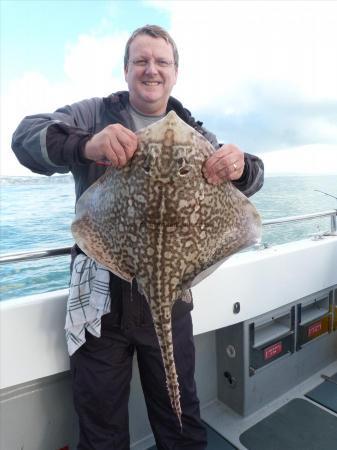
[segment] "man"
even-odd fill
[[[253,195],[263,184],[263,164],[257,157],[244,153],[234,145],[219,145],[215,136],[202,127],[202,123],[195,121],[187,109],[170,95],[177,79],[179,59],[176,45],[167,32],[158,26],[145,26],[135,31],[126,44],[124,63],[125,78],[129,88],[129,92],[118,92],[102,99],[95,98],[58,109],[55,113],[26,117],[13,135],[13,149],[21,163],[35,172],[47,175],[71,171],[74,177],[77,199],[105,170],[105,164],[119,168],[125,166],[137,150],[137,137],[134,132],[160,119],[170,110],[174,110],[182,119],[201,133],[211,142],[217,151],[206,162],[202,172],[209,183],[218,184],[228,179],[246,195]],[[136,283],[130,284],[110,273],[111,312],[103,316],[100,325],[100,338],[85,330],[85,342],[71,355],[71,367],[73,379],[74,400],[80,423],[80,440],[77,450],[129,450],[128,405],[133,353],[136,348],[141,380],[151,425],[158,449],[185,449],[202,450],[206,448],[206,432],[200,418],[199,404],[194,379],[194,349],[191,316],[192,303],[180,300],[175,303],[172,313],[174,352],[181,393],[182,417],[182,430],[170,404],[165,383],[165,376],[160,352],[149,309],[145,299],[138,291]]]

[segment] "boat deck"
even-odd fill
[[[321,375],[326,375],[333,378],[337,383],[337,361],[320,370],[309,378],[254,413],[244,417],[236,413],[221,401],[216,400],[203,408],[202,414],[203,420],[238,450],[334,450],[337,440],[337,384],[324,380]],[[330,395],[331,402],[329,406],[323,391],[317,398],[317,402],[305,396],[315,388],[326,384],[324,391]],[[308,414],[306,408],[292,403],[298,399],[313,406],[318,413]],[[282,413],[275,417],[276,412],[288,405],[290,406],[287,411],[288,420]],[[311,430],[316,433],[314,441],[309,431],[319,419],[319,429]],[[320,411],[325,411],[324,417],[320,417]],[[219,450],[228,448],[225,446],[216,448]],[[208,450],[217,450],[209,445]],[[287,427],[287,432],[283,434],[284,428]],[[270,443],[271,436],[273,439],[271,448]],[[299,435],[302,441],[299,445]],[[307,438],[302,432],[306,431]],[[295,411],[291,416],[291,409]],[[334,423],[334,429],[330,425]],[[334,441],[334,445],[329,444]]]

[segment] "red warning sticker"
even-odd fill
[[[317,322],[309,326],[308,331],[308,337],[311,337],[319,333],[322,329],[322,322],[320,321],[321,322]]]
[[[271,359],[272,358],[282,352],[282,342],[280,341],[264,349],[264,359],[267,360]]]

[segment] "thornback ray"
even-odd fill
[[[130,283],[135,278],[140,292],[145,295],[150,308],[162,356],[170,402],[181,424],[181,415],[179,384],[174,359],[171,318],[172,308],[176,300],[185,296],[189,289],[211,273],[232,254],[259,241],[261,230],[261,219],[254,205],[229,181],[216,186],[207,183],[202,173],[202,167],[207,158],[215,151],[212,145],[199,133],[179,118],[172,110],[161,120],[137,132],[138,138],[138,147],[133,157],[126,166],[120,169],[109,168],[79,199],[76,206],[76,215],[72,225],[72,232],[78,246],[90,257]]]

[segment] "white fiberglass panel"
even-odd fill
[[[273,247],[268,249],[245,252],[232,256],[215,272],[193,288],[194,304],[193,316],[194,334],[200,334],[252,318],[302,298],[313,293],[337,284],[337,237],[327,237],[318,241],[300,241]],[[66,306],[67,290],[59,291],[0,302],[0,388],[6,388],[68,370],[69,364],[64,334],[64,326]],[[236,314],[232,311],[235,302],[240,302],[240,312]]]

